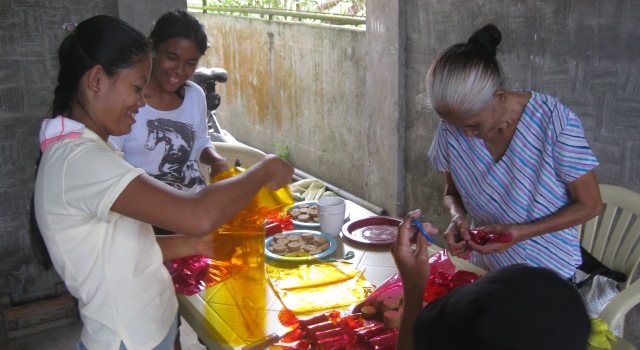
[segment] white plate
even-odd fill
[[[306,222],[298,221],[292,218],[292,221],[296,226],[314,228],[319,228],[320,224],[319,223],[311,222]],[[298,207],[300,204],[317,205],[317,201],[302,201],[304,202],[300,202],[294,203],[294,205],[287,209],[287,212]],[[350,212],[348,208],[346,208],[345,211],[345,221],[347,221],[348,220],[350,216]]]
[[[294,234],[311,233],[315,235],[322,236],[326,238],[330,245],[328,249],[318,254],[309,256],[297,257],[282,256],[271,252],[272,251],[267,250],[274,238],[273,234],[265,240],[265,253],[266,257],[276,260],[289,261],[305,261],[307,260],[326,257],[333,253],[337,248],[337,242],[334,237],[327,234],[316,231],[308,230],[295,230],[291,231],[281,232],[286,235]]]

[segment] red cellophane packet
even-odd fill
[[[428,303],[433,301],[445,295],[450,291],[458,287],[477,280],[479,277],[476,273],[463,270],[457,270],[450,258],[446,249],[439,251],[429,259],[430,267],[430,274],[424,294],[424,301]]]
[[[511,233],[489,233],[485,231],[481,230],[470,230],[471,239],[477,244],[481,245],[485,245],[488,243],[508,243],[512,241],[513,237]]]

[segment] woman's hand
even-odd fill
[[[471,253],[471,249],[467,243],[471,238],[469,232],[469,226],[466,220],[466,210],[463,204],[462,199],[453,180],[451,173],[447,172],[445,175],[445,183],[444,204],[452,218],[449,226],[445,232],[444,237],[447,244],[447,249],[451,255],[461,258],[465,258]]]
[[[210,167],[210,177],[209,182],[213,178],[218,174],[228,169],[229,167],[227,164],[226,159],[219,154],[217,152],[214,147],[205,147],[202,152],[199,159],[200,163],[204,164]]]
[[[264,167],[268,167],[268,174],[272,177],[264,186],[269,190],[277,190],[290,184],[294,170],[293,166],[279,157],[275,155],[268,155],[267,157],[259,162],[254,166]]]
[[[225,240],[223,236],[219,235],[210,234],[202,237],[194,238],[196,241],[196,247],[197,255],[202,255],[208,258],[220,261],[229,261],[235,253],[236,249],[231,240]]]
[[[455,215],[452,219],[450,224],[445,232],[444,236],[448,251],[451,255],[462,258],[466,257],[472,250],[468,243],[471,241],[471,237],[469,233],[469,226],[465,219],[460,215]]]
[[[423,302],[423,295],[430,272],[428,250],[429,243],[425,237],[420,234],[416,228],[412,226],[411,217],[419,218],[421,210],[415,210],[408,215],[399,227],[397,240],[392,247],[391,252],[403,282],[403,288],[404,302],[396,349],[409,350],[414,350],[413,339],[413,331],[416,318],[421,309]],[[427,233],[433,235],[437,234],[438,230],[427,223],[422,225]],[[411,247],[414,241],[416,244],[416,248]]]
[[[482,227],[477,229],[487,233],[500,234],[505,234],[507,233],[511,234],[511,241],[507,243],[489,242],[484,245],[477,244],[471,240],[467,242],[470,249],[484,255],[487,254],[502,253],[512,246],[520,242],[530,238],[529,225],[503,224],[496,224]]]
[[[418,231],[411,223],[411,217],[419,218],[421,210],[415,210],[408,215],[399,227],[397,240],[392,247],[391,252],[399,272],[402,277],[404,290],[418,291],[422,294],[429,276],[428,251],[429,242]],[[427,223],[422,225],[427,233],[434,235],[438,233],[437,229]],[[416,248],[411,247],[414,241],[416,244]]]
[[[209,234],[199,237],[189,236],[178,234],[172,235],[156,235],[156,239],[163,253],[163,260],[165,261],[182,258],[189,256],[200,255],[220,261],[229,261],[237,249],[230,240],[225,239],[219,235]]]

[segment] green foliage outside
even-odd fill
[[[351,16],[359,18],[366,18],[366,0],[302,0],[298,1],[292,0],[188,0],[186,5],[207,6],[240,7],[250,9],[272,9],[292,11],[299,13],[329,14],[334,15]],[[317,22],[317,20],[305,19],[301,19],[297,17],[280,16],[276,16],[268,14],[234,13],[234,14],[243,16],[284,20]]]
[[[274,146],[273,144],[274,151],[276,155],[285,160],[288,160],[289,154],[289,149],[287,145],[283,145],[275,144]]]

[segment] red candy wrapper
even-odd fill
[[[293,230],[294,226],[292,219],[290,215],[285,213],[280,215],[274,216],[268,218],[265,223],[266,237],[268,237],[276,233]]]
[[[236,270],[238,266],[222,266],[215,263],[210,259],[203,256],[191,256],[185,258],[168,261],[164,263],[173,279],[173,281],[176,291],[188,296],[196,294],[217,283],[224,281],[231,277]]]
[[[463,270],[456,271],[456,267],[451,260],[446,250],[441,250],[429,258],[430,270],[430,275],[424,293],[424,302],[430,302],[443,296],[453,289],[465,284],[472,282],[480,278],[476,273]],[[360,312],[363,305],[371,305],[377,296],[384,293],[398,293],[402,294],[402,281],[400,276],[396,273],[381,285],[363,302],[359,304],[354,308],[354,312]]]
[[[477,244],[481,245],[485,245],[490,242],[501,243],[507,243],[511,242],[513,237],[511,233],[490,233],[480,230],[470,230],[469,232],[471,236],[472,241]]]
[[[457,271],[446,250],[441,250],[435,254],[429,259],[430,267],[430,274],[424,294],[423,300],[428,303],[433,301],[445,295],[452,290],[458,287],[472,282],[480,278],[476,273],[462,270]]]

